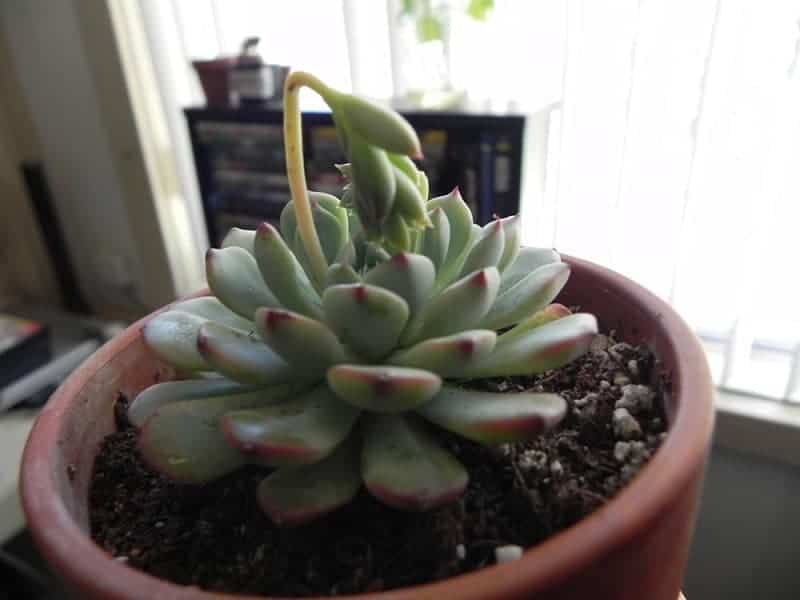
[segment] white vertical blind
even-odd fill
[[[486,105],[530,112],[525,189],[531,192],[523,201],[526,243],[551,246],[607,265],[635,279],[675,305],[706,342],[715,376],[721,385],[771,397],[800,402],[800,323],[791,313],[800,291],[795,262],[800,255],[800,74],[798,70],[800,0],[498,0],[486,23],[474,22],[465,15],[466,0],[439,0],[435,6],[451,8],[453,81]],[[286,3],[233,0],[173,0],[175,38],[181,40],[184,68],[175,67],[174,79],[190,77],[187,59],[234,52],[243,37],[259,35],[266,60],[312,70],[335,85],[380,98],[408,90],[409,69],[419,68],[420,55],[396,0],[296,0]],[[553,112],[535,112],[546,106],[556,106]]]

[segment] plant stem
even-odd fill
[[[323,288],[328,266],[327,261],[323,253],[314,224],[309,199],[304,166],[302,132],[302,119],[299,107],[299,89],[305,86],[315,91],[330,105],[335,92],[311,74],[301,71],[292,71],[286,79],[284,90],[284,138],[287,173],[291,196],[294,206],[300,236],[310,262],[312,280],[319,291]]]

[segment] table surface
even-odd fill
[[[24,520],[18,496],[19,469],[24,446],[28,435],[38,414],[38,410],[15,409],[7,412],[0,413],[0,546],[24,528]],[[12,306],[2,306],[3,312],[34,319],[47,324],[50,328],[51,350],[53,356],[61,355],[88,338],[104,334],[103,329],[113,326],[115,330],[107,329],[108,334],[119,330],[125,325],[120,323],[110,323],[86,317],[69,314],[53,309],[31,306]]]
[[[24,528],[24,520],[18,496],[18,479],[20,464],[25,442],[38,412],[37,410],[16,410],[0,415],[0,545]]]

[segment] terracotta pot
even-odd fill
[[[663,445],[635,479],[609,503],[578,524],[526,552],[520,560],[436,583],[369,596],[393,600],[414,598],[474,600],[528,598],[543,600],[674,600],[678,595],[693,527],[713,423],[712,386],[702,347],[687,326],[668,305],[626,278],[585,261],[569,259],[574,272],[560,301],[597,314],[603,327],[615,329],[627,341],[648,343],[673,377],[667,409],[671,429]],[[49,563],[82,597],[107,600],[244,598],[210,593],[166,583],[113,560],[88,538],[87,491],[98,444],[114,427],[112,404],[119,390],[130,396],[154,382],[172,377],[172,370],[152,357],[143,345],[140,333],[145,318],[103,347],[59,388],[37,421],[24,453],[21,487],[23,504],[33,538]]]

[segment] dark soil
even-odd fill
[[[294,528],[277,528],[256,505],[255,490],[266,471],[253,466],[206,486],[179,486],[147,468],[136,450],[135,431],[128,427],[122,410],[117,413],[120,431],[107,437],[97,460],[90,495],[91,529],[94,540],[120,561],[164,579],[218,591],[285,596],[339,594],[381,590],[433,581],[476,569],[495,561],[495,548],[506,545],[532,546],[580,520],[608,500],[631,479],[664,438],[663,387],[651,354],[644,348],[617,343],[599,335],[591,352],[569,366],[534,377],[481,381],[481,389],[558,391],[567,399],[571,410],[557,430],[526,444],[488,448],[443,434],[446,445],[456,453],[471,473],[468,491],[455,503],[427,513],[403,513],[384,506],[363,491],[353,503],[317,522]]]

